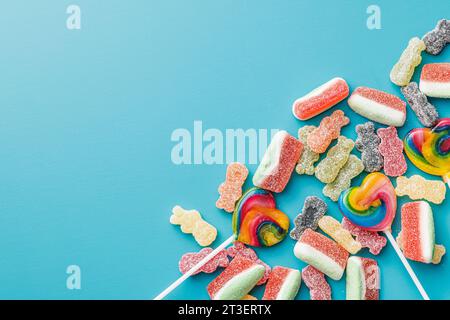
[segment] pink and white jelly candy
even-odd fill
[[[233,246],[230,247],[226,249],[228,255],[232,258],[237,257],[235,256],[240,256],[255,262],[265,267],[265,271],[264,275],[259,281],[256,285],[261,285],[265,283],[268,279],[271,272],[271,270],[270,266],[266,264],[266,263],[259,259],[255,251],[252,249],[246,246],[242,242],[236,241],[235,241]]]
[[[295,101],[292,108],[293,115],[300,120],[307,120],[329,109],[344,99],[349,95],[349,88],[345,80],[341,78],[333,78],[333,79],[313,90],[311,92]]]
[[[421,92],[430,97],[443,98],[450,98],[450,63],[432,63],[423,65],[420,81],[419,87]]]
[[[378,122],[382,124],[399,127],[403,125],[406,119],[406,103],[396,96],[391,94],[374,89],[365,87],[359,87],[354,90],[348,101],[349,106],[357,113],[365,117],[370,120]]]

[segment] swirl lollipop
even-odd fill
[[[236,240],[251,246],[271,246],[276,244],[283,240],[286,236],[289,228],[289,218],[282,212],[275,208],[276,204],[272,193],[266,190],[257,188],[253,188],[246,191],[239,201],[233,213],[232,223],[233,235],[231,236],[209,254],[157,296],[154,300],[161,300],[221,251]]]
[[[450,127],[450,118],[442,118],[433,129],[425,128],[417,128],[410,131],[404,138],[404,149],[407,156],[414,165],[421,170],[432,175],[442,176],[445,182],[450,186],[450,135],[449,131]]]
[[[273,194],[269,191],[255,187],[246,191],[241,197],[237,203],[235,209],[233,213],[233,217],[237,215],[237,216],[241,216],[246,214],[251,208],[256,207],[272,208],[276,208],[276,203]]]
[[[343,215],[349,219],[353,224],[363,229],[371,231],[383,231],[386,235],[422,296],[424,300],[429,300],[429,297],[403,254],[391,233],[391,225],[395,217],[397,206],[397,199],[394,187],[388,177],[383,174],[378,172],[374,172],[365,177],[360,186],[350,188],[343,192],[339,199],[339,208]]]
[[[289,219],[284,213],[276,209],[276,204],[272,193],[266,190],[258,188],[252,188],[246,192],[237,203],[233,216],[232,222],[233,232],[239,241],[252,246],[271,246],[283,240],[286,235],[289,228]]]
[[[397,209],[397,202],[395,190],[388,177],[381,173],[376,172],[366,176],[360,187],[353,187],[343,192],[339,199],[339,207],[341,211],[352,223],[370,231],[389,231]]]
[[[233,215],[233,231],[239,241],[252,246],[271,246],[276,244],[283,240],[286,236],[289,228],[289,218],[282,212],[274,208],[254,207],[243,215]]]

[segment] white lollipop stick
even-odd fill
[[[153,300],[161,300],[165,297],[182,283],[194,273],[198,270],[215,256],[222,250],[232,243],[236,239],[236,235],[232,235],[214,250],[209,254],[197,263],[197,264],[175,281],[168,287],[164,290],[157,296]]]
[[[407,260],[404,256],[397,243],[393,237],[390,231],[384,231],[391,244],[394,248],[401,261],[406,269],[417,288],[421,295],[424,300],[430,300],[429,296],[428,295],[410,265]]]

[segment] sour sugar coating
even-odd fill
[[[390,73],[390,78],[393,83],[399,86],[403,86],[407,85],[410,81],[414,73],[415,67],[421,63],[422,59],[421,54],[425,49],[425,43],[420,39],[414,36],[409,42],[407,48],[403,52],[400,57],[399,61],[395,64]]]
[[[264,267],[248,259],[238,256],[233,259],[227,268],[206,287],[209,295],[212,300],[240,300],[249,293],[256,284],[264,275]]]
[[[266,264],[266,263],[259,259],[256,253],[253,249],[247,247],[241,242],[237,241],[236,240],[232,246],[226,249],[227,253],[229,257],[233,258],[237,256],[240,256],[253,261],[261,265],[265,268],[264,276],[260,279],[256,285],[261,285],[267,282],[269,276],[271,272],[271,270],[270,266]]]
[[[425,94],[420,91],[418,86],[416,82],[411,82],[406,86],[400,89],[405,98],[416,115],[421,124],[426,127],[431,127],[435,125],[439,118],[439,115],[436,109],[428,100]]]
[[[318,222],[324,215],[327,211],[328,208],[325,202],[321,199],[315,196],[309,196],[305,199],[302,211],[294,220],[294,229],[290,233],[290,237],[295,240],[299,240],[302,234],[305,230],[309,228],[313,230],[316,230],[318,226]]]
[[[307,139],[307,144],[310,149],[314,152],[319,154],[324,153],[333,140],[339,137],[342,127],[346,126],[350,122],[349,118],[345,116],[344,112],[341,110],[336,110],[330,116],[323,118],[318,128],[314,129],[309,135]]]
[[[293,115],[300,120],[307,120],[329,109],[346,98],[349,94],[349,88],[345,80],[341,78],[334,78],[295,101],[292,108]]]
[[[199,245],[204,246],[208,246],[216,239],[217,235],[217,230],[215,227],[203,220],[200,214],[197,210],[186,210],[181,207],[177,205],[172,210],[172,214],[170,218],[170,223],[176,225],[180,225],[182,232],[192,234]]]
[[[377,130],[378,135],[382,141],[379,146],[379,150],[382,155],[384,159],[384,171],[387,176],[397,177],[402,175],[406,172],[407,168],[407,164],[403,152],[403,144],[402,140],[398,136],[396,127],[389,127],[387,128],[381,128]]]
[[[297,258],[319,270],[334,280],[338,280],[342,277],[347,261],[349,255],[347,251],[332,240],[321,234],[307,228],[294,247],[294,253]]]
[[[430,97],[443,98],[450,98],[450,63],[433,63],[431,64],[425,64],[422,69],[419,87],[421,92]]]
[[[341,193],[345,190],[349,188],[351,184],[351,180],[357,176],[363,171],[364,167],[362,161],[354,155],[350,155],[344,167],[340,170],[338,175],[334,181],[330,183],[325,185],[323,189],[323,194],[330,198],[334,201],[338,200]]]
[[[375,126],[373,122],[368,121],[367,123],[356,125],[356,132],[358,136],[355,142],[355,146],[357,150],[361,152],[361,159],[364,166],[364,170],[367,172],[373,172],[380,171],[383,166],[383,158],[381,154],[378,149],[379,145],[381,141],[377,135],[375,131]]]
[[[198,252],[193,252],[184,254],[181,258],[179,262],[179,269],[182,274],[186,273],[196,265],[200,261],[213,251],[213,249],[208,247],[202,249]],[[205,273],[211,273],[216,271],[220,267],[224,268],[228,266],[229,262],[226,250],[222,250],[209,261],[198,270],[191,275],[195,275],[202,272]]]
[[[296,172],[301,175],[304,174],[313,175],[315,170],[314,165],[319,159],[320,155],[311,150],[307,145],[307,139],[309,135],[316,127],[314,126],[305,126],[300,128],[298,132],[298,136],[300,141],[304,147],[303,152],[300,158],[296,167]]]
[[[450,20],[443,19],[439,20],[435,28],[431,31],[426,34],[423,38],[423,40],[426,46],[426,52],[433,55],[438,55],[445,47],[450,41]]]
[[[359,87],[354,90],[348,101],[349,106],[357,113],[368,119],[385,125],[399,127],[403,126],[406,119],[406,103],[396,96],[375,89],[364,87]]]
[[[224,210],[231,213],[234,211],[236,202],[241,197],[242,193],[242,187],[247,177],[249,172],[245,165],[238,163],[232,163],[227,166],[226,177],[225,182],[220,185],[218,189],[220,196],[216,203],[216,207]]]
[[[271,267],[263,261],[259,259],[255,261],[255,262],[263,266],[265,269],[263,277],[256,283],[257,286],[262,285],[266,283],[272,271]]]
[[[368,258],[364,258],[356,256],[353,256],[348,259],[346,273],[346,300],[379,300],[380,276],[380,271],[376,260]]]
[[[433,258],[435,243],[435,235],[433,213],[429,204],[424,201],[417,201],[404,204],[401,209],[401,232],[397,240],[402,250],[405,257],[411,260],[426,263],[431,263]]]
[[[324,183],[332,183],[336,178],[341,170],[347,162],[349,158],[350,153],[354,147],[354,142],[350,139],[343,136],[340,136],[336,145],[331,148],[328,152],[326,157],[318,164],[315,171],[315,175],[317,179]]]
[[[329,236],[336,241],[336,242],[350,253],[355,254],[360,251],[362,247],[360,243],[354,240],[350,232],[342,227],[340,223],[337,220],[330,216],[325,216],[320,219],[318,224],[320,229]]]
[[[253,184],[258,187],[277,193],[282,192],[286,186],[290,178],[295,166],[299,159],[303,150],[303,144],[298,140],[290,135],[285,131],[279,131],[274,136],[263,157],[261,162],[256,171],[253,177]]]
[[[313,267],[309,265],[302,269],[302,277],[305,284],[310,290],[310,300],[331,300],[331,287],[327,282],[323,273]]]
[[[363,248],[368,248],[370,253],[377,256],[386,245],[387,241],[385,237],[379,235],[378,232],[372,231],[368,231],[357,226],[351,223],[348,219],[344,217],[341,223],[342,227],[350,232],[356,239],[356,241],[360,243]]]
[[[241,242],[237,241],[235,241],[233,245],[226,249],[228,255],[232,258],[236,257],[238,255],[244,257],[253,261],[257,261],[258,257],[256,253],[252,248],[248,248],[246,245]]]
[[[395,189],[397,196],[409,196],[413,200],[426,200],[436,204],[441,204],[445,198],[446,190],[446,185],[442,181],[432,180],[427,180],[419,175],[414,175],[409,178],[402,176],[397,178],[397,185]]]
[[[441,261],[446,252],[446,250],[444,246],[442,245],[436,245],[434,246],[433,257],[431,261],[432,264],[440,264]],[[397,242],[402,251],[403,249],[402,236],[400,231],[397,237]]]
[[[381,173],[375,172],[367,175],[362,182],[360,186],[356,186],[346,190],[341,195],[339,199],[339,208],[343,215],[349,219],[353,224],[370,231],[383,231],[390,230],[392,222],[395,217],[397,206],[397,199],[394,188],[388,177]]]
[[[298,292],[301,284],[301,275],[300,271],[293,269],[280,266],[275,266],[272,271],[267,282],[264,294],[261,300],[294,300],[294,299]]]

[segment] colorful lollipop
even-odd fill
[[[276,209],[272,208],[254,207],[244,215],[233,215],[233,231],[237,236],[237,240],[251,246],[271,246],[276,244],[283,240],[286,236],[289,228],[289,218],[282,212]]]
[[[258,188],[253,188],[245,192],[237,204],[233,216],[232,221],[233,235],[226,240],[214,250],[206,256],[156,297],[155,300],[161,300],[221,251],[236,240],[251,246],[271,246],[276,244],[283,240],[286,236],[289,228],[289,218],[282,212],[275,208],[276,204],[272,193],[266,190]]]
[[[251,246],[271,246],[283,240],[285,237],[289,228],[289,218],[282,212],[275,208],[276,204],[272,193],[266,190],[258,188],[252,188],[245,193],[239,201],[233,214],[232,223],[233,232],[236,236],[237,240]]]
[[[425,172],[433,175],[442,176],[444,180],[450,185],[450,135],[449,131],[450,127],[450,118],[444,118],[439,120],[435,127],[433,129],[425,128],[417,128],[410,131],[404,138],[404,149],[406,154],[410,160],[416,167]]]
[[[234,211],[232,216],[241,216],[246,214],[251,208],[256,207],[272,208],[276,208],[276,203],[273,194],[269,191],[255,187],[246,191],[241,197],[237,203]]]
[[[381,173],[377,172],[367,175],[360,186],[351,188],[342,193],[339,199],[339,207],[344,216],[348,218],[352,223],[370,231],[389,231],[397,209],[397,202],[395,190],[388,177]]]
[[[397,199],[394,187],[388,177],[378,171],[367,175],[359,186],[348,189],[342,193],[339,199],[339,208],[343,215],[351,221],[355,225],[363,229],[371,231],[383,231],[389,240],[422,296],[424,300],[429,300],[429,297],[403,254],[391,233],[391,225],[395,217],[397,206]]]

